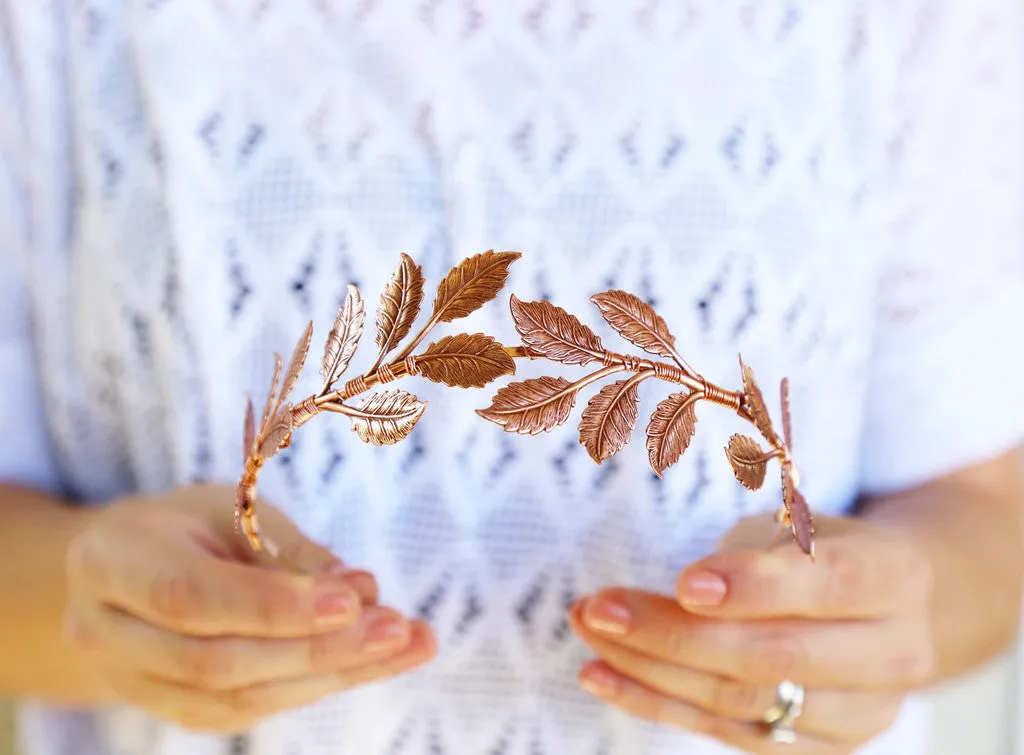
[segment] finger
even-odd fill
[[[340,632],[311,635],[305,638],[195,637],[177,634],[144,622],[115,608],[75,603],[70,609],[71,620],[78,628],[77,647],[109,652],[121,665],[138,669],[148,675],[202,689],[222,690],[237,689],[272,681],[323,674],[352,669],[401,651],[410,643],[410,623],[393,609],[370,606],[355,624]]]
[[[109,544],[93,532],[76,540],[68,555],[68,582],[99,600],[173,632],[202,636],[231,635],[266,637],[300,637],[317,632],[338,631],[353,623],[359,616],[360,597],[350,584],[336,574],[303,575],[217,558],[202,549],[140,539]]]
[[[177,683],[134,674],[115,675],[113,685],[118,695],[127,702],[145,709],[161,718],[198,731],[229,733],[245,730],[254,722],[279,712],[311,704],[328,695],[358,686],[406,673],[430,660],[437,651],[432,634],[425,624],[413,622],[409,645],[398,654],[361,667],[326,674],[260,684],[226,692],[219,692],[197,689]]]
[[[928,560],[894,536],[861,525],[847,527],[816,538],[816,559],[813,563],[797,548],[781,546],[770,549],[742,549],[710,556],[686,568],[678,578],[676,594],[680,603],[691,612],[720,617],[749,619],[779,617],[799,617],[837,619],[881,618],[904,614],[924,606],[930,598],[931,570]]]
[[[759,722],[776,703],[776,687],[739,681],[659,661],[600,637],[584,628],[578,606],[571,615],[572,626],[602,660],[621,674],[659,693],[696,706],[709,714],[738,721]],[[896,719],[902,703],[902,695],[895,693],[807,689],[802,712],[797,725],[797,730],[830,740],[851,743],[865,742],[889,728]]]
[[[770,742],[766,725],[734,720],[712,714],[694,705],[666,696],[624,676],[601,660],[587,665],[580,672],[580,684],[588,692],[635,716],[658,724],[672,726],[711,738],[758,755],[849,755],[849,747],[808,734],[799,733],[795,743],[783,745]]]
[[[688,614],[675,601],[660,595],[622,588],[606,590],[585,601],[580,611],[585,626],[595,634],[653,658],[689,668],[757,684],[776,685],[784,679],[810,687],[876,691],[881,689],[906,690],[928,682],[935,663],[931,634],[923,622],[895,620],[885,621],[823,622],[793,619],[762,621],[740,621],[709,619]]]

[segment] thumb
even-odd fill
[[[774,513],[764,513],[746,517],[737,522],[720,540],[716,549],[716,553],[727,553],[750,549],[759,550],[767,548],[772,542],[772,538],[778,529],[778,523]]]
[[[378,588],[375,578],[369,572],[347,567],[341,558],[325,546],[307,537],[291,519],[282,514],[274,517],[271,529],[276,555],[271,555],[269,548],[257,554],[257,562],[272,568],[284,569],[310,575],[324,573],[337,574],[356,591],[364,605],[376,604],[378,599]]]

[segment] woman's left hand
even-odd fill
[[[893,724],[906,693],[931,681],[935,662],[930,613],[931,564],[900,534],[852,517],[816,520],[816,563],[788,541],[769,550],[752,545],[772,531],[773,520],[763,516],[744,520],[728,535],[718,553],[688,567],[679,576],[675,599],[639,590],[609,588],[578,602],[572,611],[573,628],[601,659],[583,667],[579,678],[584,689],[636,716],[715,738],[753,753],[846,755]],[[796,742],[784,745],[771,743],[763,717],[775,703],[777,687],[784,679],[805,686],[803,713],[795,722]]]

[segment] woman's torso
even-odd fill
[[[853,3],[678,4],[673,10],[657,3],[432,2],[401,9],[372,2],[103,2],[75,5],[66,17],[66,87],[33,107],[59,111],[61,91],[72,105],[70,120],[41,134],[72,166],[67,182],[52,178],[53,215],[33,258],[37,327],[50,421],[66,487],[89,502],[203,480],[237,479],[244,396],[264,391],[274,350],[287,353],[309,319],[320,343],[350,281],[373,303],[402,251],[423,264],[431,288],[458,259],[491,248],[523,251],[505,293],[482,311],[440,332],[486,332],[514,344],[506,297],[550,298],[617,342],[587,300],[594,292],[619,287],[651,300],[668,322],[686,359],[716,383],[738,386],[737,352],[754,366],[777,414],[777,381],[787,373],[793,381],[795,443],[808,497],[819,513],[847,512],[857,492],[865,380],[882,246],[877,194],[886,143],[884,52],[865,43],[865,29],[886,19]],[[393,449],[362,446],[341,416],[316,418],[264,474],[260,491],[350,562],[376,572],[385,601],[432,621],[442,652],[428,669],[271,720],[252,734],[252,753],[544,753],[720,753],[720,747],[628,720],[577,691],[574,674],[587,653],[564,623],[573,598],[613,582],[669,592],[678,568],[707,551],[738,517],[778,506],[777,486],[749,494],[734,481],[721,448],[741,423],[716,407],[700,409],[697,436],[679,464],[657,481],[648,468],[641,427],[668,389],[646,385],[634,442],[600,467],[589,459],[571,425],[534,439],[507,435],[475,415],[498,387],[463,392],[415,379],[406,387],[430,404],[411,438]],[[119,744],[109,751],[163,755],[223,751],[223,742],[191,737],[125,712],[49,726],[35,735]],[[530,364],[526,374],[578,374],[575,368]],[[910,737],[890,751],[911,752]]]

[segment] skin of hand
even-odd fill
[[[788,542],[765,551],[762,536],[774,521],[768,516],[743,520],[726,538],[718,553],[685,569],[678,579],[676,599],[638,590],[610,588],[578,602],[570,613],[574,630],[601,658],[581,669],[580,682],[585,690],[636,716],[711,737],[753,753],[846,755],[888,728],[895,721],[905,694],[931,681],[936,662],[929,608],[933,578],[930,562],[908,537],[857,518],[820,518],[816,523],[817,562],[813,563]],[[761,719],[775,701],[777,686],[783,679],[805,685],[806,693],[796,744],[773,744]]]
[[[370,573],[349,569],[328,550],[306,538],[282,513],[262,502],[260,518],[280,549],[278,561],[251,551],[243,538],[235,533],[232,513],[233,489],[214,486],[194,486],[149,499],[127,499],[96,510],[87,526],[72,540],[67,552],[68,595],[64,629],[69,642],[87,653],[115,698],[192,730],[227,733],[244,730],[261,719],[352,687],[405,673],[429,661],[437,650],[430,628],[377,603],[377,583]]]

